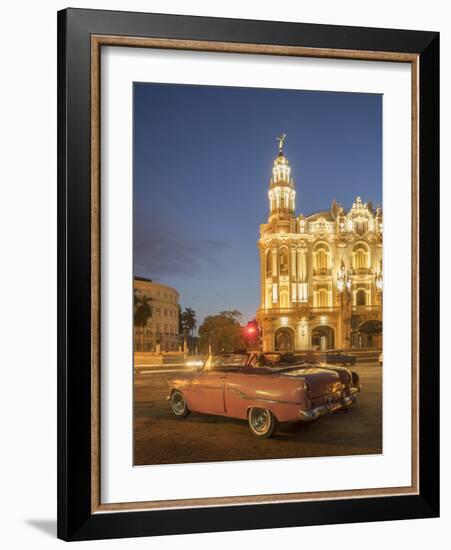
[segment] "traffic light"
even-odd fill
[[[260,330],[256,320],[253,320],[248,322],[244,329],[244,337],[248,348],[253,349],[258,349],[260,337]]]

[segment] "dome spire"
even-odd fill
[[[279,142],[278,143],[279,155],[282,156],[283,154],[283,150],[284,142],[286,138],[287,137],[285,133],[275,139]]]
[[[270,209],[270,219],[278,218],[281,219],[291,219],[295,217],[295,199],[296,193],[294,187],[294,183],[291,177],[291,169],[288,161],[284,154],[283,150],[286,134],[283,134],[275,139],[278,141],[278,155],[274,161],[272,173],[272,177],[270,181],[269,197]]]

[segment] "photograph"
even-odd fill
[[[133,279],[130,283],[130,300],[133,304],[133,466],[383,454],[383,185],[382,158],[383,94],[367,93],[133,82]]]
[[[58,220],[57,535],[62,541],[265,530],[293,527],[358,524],[438,517],[440,512],[439,291],[439,120],[440,33],[424,19],[399,12],[404,28],[368,18],[362,21],[343,18],[341,5],[334,23],[305,15],[263,19],[261,13],[233,17],[200,11],[196,14],[66,8],[59,11],[57,28],[58,104]]]

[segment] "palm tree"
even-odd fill
[[[134,318],[136,315],[137,309],[140,303],[140,299],[141,299],[139,290],[135,288],[134,289],[133,301],[134,313]]]
[[[149,297],[145,295],[140,296],[138,292],[135,288],[134,297],[134,320],[135,326],[141,327],[141,351],[144,351],[144,328],[147,324],[152,315],[151,301]]]
[[[184,337],[185,341],[189,336],[191,336],[197,326],[196,315],[195,311],[191,308],[186,308],[181,314],[180,319],[181,317],[181,323]]]

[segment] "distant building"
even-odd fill
[[[134,288],[138,296],[147,296],[150,300],[151,314],[145,327],[134,326],[134,347],[135,351],[176,351],[179,349],[179,293],[174,289],[166,285],[154,282],[149,279],[138,277],[134,277]]]
[[[283,138],[275,161],[269,191],[269,221],[261,225],[259,243],[261,270],[261,303],[256,317],[261,330],[264,351],[282,351],[308,349],[355,348],[382,348],[382,254],[383,232],[382,211],[357,197],[351,209],[346,211],[334,200],[330,209],[305,216],[295,216],[295,190],[288,159],[283,155]]]

